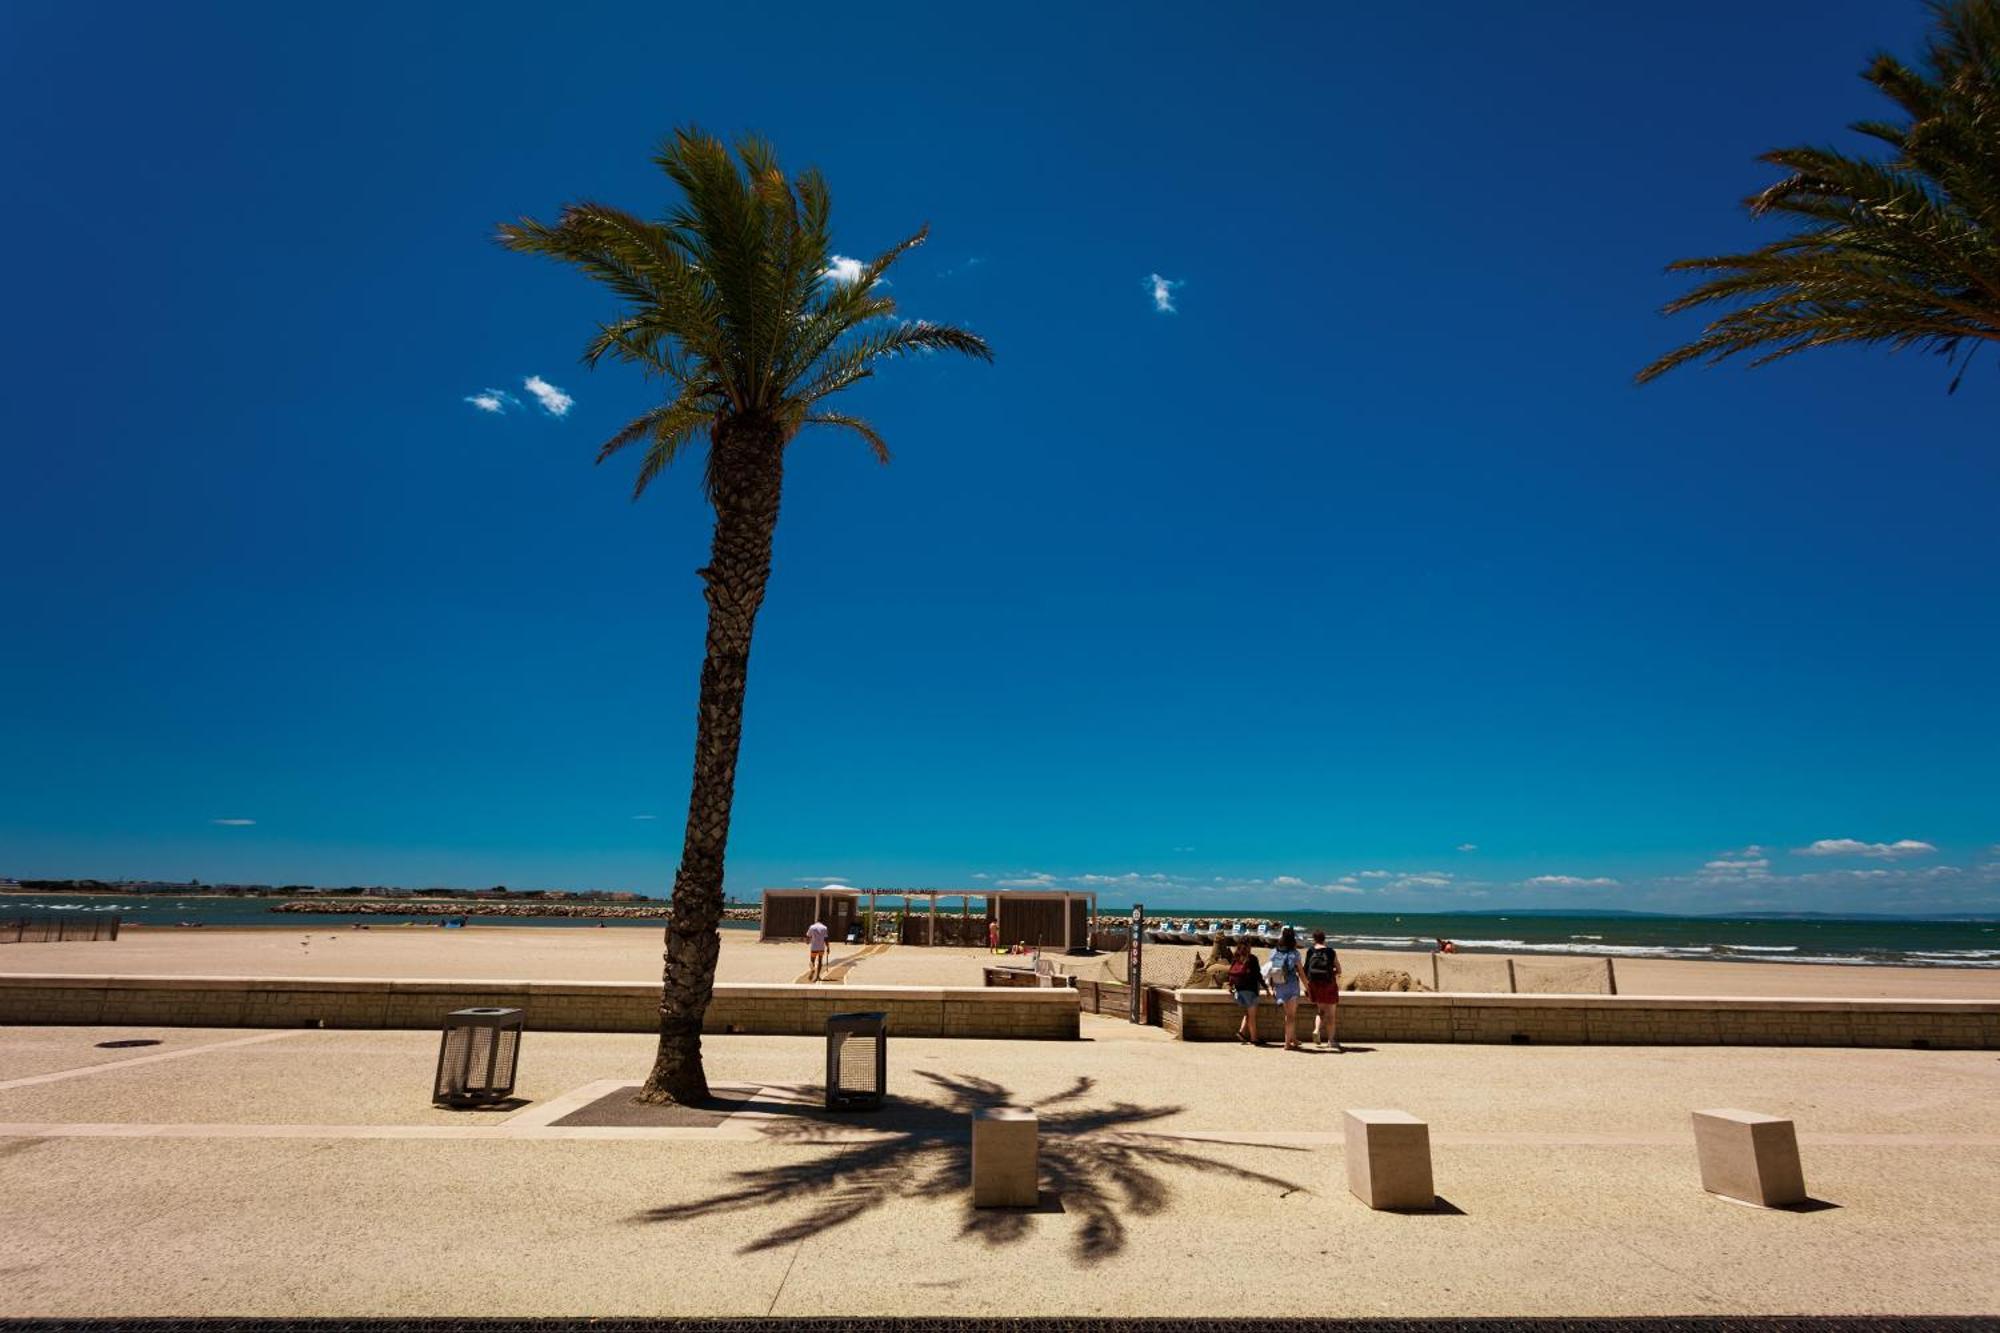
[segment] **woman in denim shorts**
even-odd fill
[[[1297,1006],[1303,991],[1303,966],[1294,929],[1288,926],[1282,929],[1279,945],[1270,956],[1269,968],[1273,997],[1282,1007],[1284,1014],[1284,1050],[1302,1050],[1297,1038]]]
[[[1263,1044],[1257,1033],[1257,1008],[1263,987],[1262,972],[1248,938],[1239,940],[1229,969],[1228,980],[1236,1004],[1244,1011],[1237,1034],[1239,1041],[1259,1047]]]

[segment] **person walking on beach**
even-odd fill
[[[1273,950],[1266,970],[1271,984],[1273,997],[1282,1007],[1284,1015],[1284,1050],[1302,1050],[1297,1038],[1297,1008],[1302,989],[1302,960],[1294,928],[1287,926],[1282,930],[1278,947]]]
[[[1239,1041],[1256,1046],[1263,1044],[1257,1033],[1257,1009],[1263,987],[1263,976],[1248,937],[1238,942],[1228,973],[1228,982],[1236,1003],[1244,1012],[1237,1034]]]
[[[989,919],[988,930],[988,946],[990,951],[995,954],[1000,953],[1000,929],[997,917]]]
[[[1339,979],[1341,971],[1336,951],[1326,943],[1325,931],[1317,928],[1313,933],[1313,945],[1305,951],[1303,968],[1309,1000],[1316,1009],[1315,1040],[1338,1053],[1345,1053],[1337,1038],[1337,1006],[1339,999]]]
[[[816,919],[808,928],[806,933],[809,950],[809,981],[815,983],[822,980],[823,967],[828,952],[829,926]]]

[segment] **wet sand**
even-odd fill
[[[128,929],[118,941],[10,945],[0,948],[0,973],[536,979],[646,981],[660,976],[661,936],[643,927],[482,927],[476,924],[460,930],[430,927],[203,929]],[[1619,958],[1614,965],[1620,994],[1686,996],[2000,999],[2000,969],[1951,969]],[[835,946],[833,958],[854,960],[845,977],[849,984],[978,985],[981,965],[1001,961],[978,949],[890,946],[861,958],[858,946]],[[751,931],[725,930],[718,979],[733,982],[787,982],[801,978],[807,962],[803,944],[761,944]],[[1342,964],[1348,978],[1370,969],[1405,970],[1428,986],[1432,961],[1428,953],[1342,950]],[[1180,983],[1196,951],[1193,947],[1147,945],[1146,974],[1155,985]],[[1547,956],[1517,955],[1521,990],[1550,988],[1528,978],[1556,979]],[[1071,960],[1076,970],[1123,979],[1123,955],[1103,955],[1097,961]],[[1504,976],[1504,955],[1459,955],[1459,959],[1494,959],[1492,964],[1459,965],[1471,981],[1488,966]],[[1447,985],[1446,989],[1471,990],[1474,984]]]

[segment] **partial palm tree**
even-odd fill
[[[1935,28],[1918,69],[1884,53],[1875,56],[1861,76],[1896,104],[1898,119],[1861,121],[1850,127],[1892,150],[1879,162],[1813,146],[1776,150],[1760,159],[1789,173],[1746,203],[1753,217],[1782,216],[1795,224],[1790,234],[1748,253],[1681,260],[1668,270],[1716,274],[1664,308],[1668,314],[1718,304],[1730,305],[1697,338],[1648,365],[1637,377],[1643,383],[1691,360],[1721,361],[1748,351],[1757,366],[1812,348],[1853,342],[1919,348],[1962,360],[1950,386],[1954,391],[1979,347],[2000,342],[2000,0],[1951,0],[1932,6]]]
[[[787,447],[803,428],[822,425],[855,433],[886,464],[888,447],[872,425],[828,403],[891,357],[940,350],[992,359],[986,342],[964,329],[900,317],[881,280],[894,263],[926,238],[924,228],[865,265],[834,261],[827,185],[815,170],[788,179],[767,142],[746,137],[732,153],[722,142],[691,127],[672,134],[654,159],[681,194],[679,206],[657,222],[599,203],[571,204],[552,225],[529,219],[500,227],[502,245],[571,263],[621,298],[620,316],[599,328],[582,358],[592,367],[607,357],[634,364],[663,385],[663,399],[600,446],[598,461],[633,446],[641,449],[634,499],[683,451],[706,441],[704,489],[716,515],[710,559],[701,571],[708,611],[689,809],[667,931],[658,1054],[640,1097],[655,1102],[699,1102],[707,1097],[699,1036],[713,987],[724,895],[725,862],[753,627],[768,581]]]

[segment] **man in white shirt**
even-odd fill
[[[829,928],[822,922],[816,920],[807,929],[810,962],[809,967],[809,980],[816,983],[822,979],[822,971],[828,948]]]

